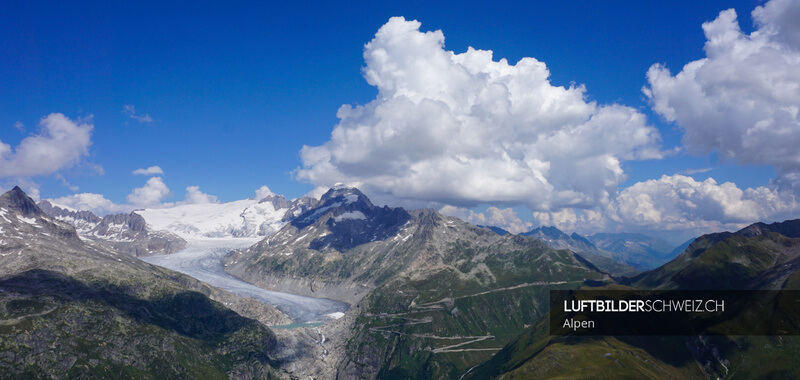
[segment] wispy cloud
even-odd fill
[[[714,168],[709,167],[708,168],[688,169],[681,171],[680,174],[689,175],[691,175],[701,173],[705,173],[710,171]]]
[[[56,179],[60,180],[63,185],[72,191],[76,191],[79,190],[79,187],[73,185],[68,182],[64,176],[59,173],[56,173],[55,176]]]
[[[164,171],[158,166],[150,166],[152,167],[145,168],[141,168],[137,169],[132,172],[133,175],[159,175],[164,174]]]
[[[23,123],[19,121],[18,121],[13,124],[14,128],[18,130],[20,133],[24,133],[26,131]]]
[[[152,123],[154,120],[147,114],[141,115],[137,114],[134,105],[124,105],[122,113],[127,115],[131,118],[136,120],[142,123]]]

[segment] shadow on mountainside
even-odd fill
[[[131,294],[139,291],[138,286],[125,287],[105,282],[96,282],[88,285],[75,279],[53,271],[34,269],[0,281],[0,289],[7,294],[15,294],[40,300],[47,299],[55,299],[54,303],[61,305],[71,303],[97,302],[115,308],[137,322],[144,324],[151,324],[187,337],[209,342],[218,342],[240,330],[256,326],[257,322],[244,317],[213,302],[201,293],[189,291],[184,291],[154,295],[153,301],[135,297]]]

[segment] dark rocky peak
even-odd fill
[[[770,224],[760,223],[756,223],[736,232],[736,235],[739,235],[747,237],[753,237],[761,235],[767,232],[777,233],[792,238],[796,238],[800,237],[800,219],[796,219],[794,220],[789,220],[782,222],[777,222]]]
[[[284,196],[280,195],[269,195],[262,199],[258,202],[259,204],[264,203],[271,203],[276,210],[281,209],[287,209],[292,206],[291,202],[287,200]]]
[[[429,225],[436,226],[443,222],[444,219],[440,213],[433,209],[425,208],[427,209],[419,209],[412,211],[413,218],[418,219],[420,225]]]
[[[91,223],[99,223],[102,219],[102,218],[87,210],[79,210],[75,211],[66,209],[53,204],[47,200],[43,200],[38,203],[39,208],[48,215],[55,218],[62,217],[69,217]]]
[[[356,188],[333,188],[321,197],[319,204],[296,217],[290,224],[296,228],[302,229],[312,225],[329,230],[331,233],[314,240],[308,247],[317,250],[332,248],[343,251],[368,242],[382,240],[397,234],[402,226],[412,218],[410,214],[402,208],[378,207],[372,204],[368,198]]]
[[[51,238],[61,238],[74,241],[79,239],[76,231],[71,224],[62,222],[55,220],[42,211],[37,204],[18,187],[13,189],[0,196],[0,212],[3,216],[2,220],[10,223],[10,228],[2,230],[4,234],[21,236],[19,234],[27,236],[26,238],[33,236]],[[10,219],[4,214],[8,211],[14,216]],[[44,236],[39,234],[44,232]]]
[[[16,212],[23,216],[27,217],[40,216],[44,214],[40,208],[36,204],[28,195],[17,186],[0,196],[0,206]]]
[[[411,219],[411,215],[402,208],[390,208],[386,206],[382,208],[375,208],[371,213],[367,215],[359,211],[347,211],[337,215],[327,213],[321,218],[317,220],[317,225],[324,224],[331,233],[312,241],[308,248],[316,249],[333,248],[342,251],[373,241],[379,241],[387,239],[398,234],[403,226]]]
[[[372,209],[374,206],[364,194],[356,188],[344,187],[333,187],[326,192],[320,199],[321,204],[324,205],[330,202],[343,202],[347,204],[358,203],[362,202]]]
[[[124,226],[133,231],[146,231],[146,222],[144,218],[132,211],[129,215],[124,213],[109,215],[103,218],[99,224],[97,229],[107,229],[112,226]]]
[[[314,208],[309,208],[298,216],[292,221],[292,225],[300,229],[312,224],[318,219],[328,213],[332,213],[337,223],[343,220],[362,220],[373,219],[377,217],[376,212],[383,214],[392,209],[387,207],[381,208],[374,206],[366,196],[357,189],[340,187],[338,188],[332,188],[322,196],[318,204]]]
[[[570,238],[574,240],[579,241],[589,246],[594,246],[594,244],[592,243],[586,238],[574,232],[570,235]]]
[[[318,199],[309,197],[301,197],[301,198],[292,200],[288,209],[282,218],[282,221],[290,221],[296,218],[307,211],[314,208],[318,206],[320,202]]]

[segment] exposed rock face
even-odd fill
[[[307,197],[303,197],[293,201],[285,201],[277,204],[273,201],[273,205],[277,205],[274,207],[283,206],[287,206],[282,208],[288,208],[283,217],[281,221],[290,221],[309,210],[318,206],[320,201],[314,198]],[[282,196],[279,197],[283,198]]]
[[[169,254],[183,249],[187,244],[185,240],[174,234],[164,231],[150,231],[144,218],[135,212],[128,214],[117,214],[104,217],[98,225],[82,236],[106,242],[113,248],[137,256],[148,256],[156,254]]]
[[[85,233],[91,230],[99,224],[102,219],[90,211],[84,210],[80,211],[74,210],[68,210],[59,206],[56,206],[46,200],[42,200],[38,204],[41,210],[47,214],[59,220],[67,222],[73,225],[79,234]]]
[[[81,239],[70,224],[53,219],[40,210],[20,189],[16,188],[0,197],[0,357],[0,373],[9,377],[102,377],[116,376],[139,378],[201,377],[218,378],[264,378],[276,375],[272,367],[278,364],[271,353],[276,347],[275,335],[260,323],[243,317],[205,295],[217,292],[206,285],[184,275],[147,264],[127,254],[118,252],[94,241]],[[134,231],[138,224],[132,223],[130,227]],[[230,295],[215,294],[223,299]]]
[[[13,189],[4,194],[0,200],[0,207],[6,208],[14,211],[19,215],[26,217],[35,217],[40,216],[42,212],[31,198],[26,195],[17,185]]]
[[[552,248],[557,249],[566,249],[579,254],[588,261],[602,270],[613,275],[624,275],[631,276],[639,273],[639,270],[629,265],[625,260],[623,256],[617,253],[606,251],[597,247],[587,239],[575,233],[568,235],[555,227],[550,227],[544,226],[519,235],[529,236],[540,240]]]
[[[332,347],[328,359],[336,361],[309,376],[329,378],[366,378],[387,377],[456,378],[470,367],[484,361],[516,332],[539,320],[545,312],[547,292],[552,286],[576,287],[588,279],[601,280],[607,276],[570,251],[552,249],[536,239],[515,235],[500,236],[488,229],[473,226],[456,218],[444,216],[433,210],[406,211],[401,208],[376,207],[358,189],[336,188],[325,194],[316,207],[301,214],[277,233],[248,248],[225,258],[226,271],[268,289],[336,299],[351,303],[351,308],[342,319],[319,330],[339,344]]]
[[[47,200],[39,201],[39,208],[53,218],[72,224],[80,235],[84,238],[105,243],[114,249],[136,256],[148,256],[158,254],[169,254],[185,248],[187,242],[178,236],[166,231],[151,231],[143,217],[134,212],[127,214],[113,214],[101,218],[88,211],[82,211],[72,210],[53,204]]]

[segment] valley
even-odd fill
[[[3,215],[18,236],[36,236],[47,222],[60,226],[40,239],[54,254],[58,252],[56,234],[74,246],[89,245],[135,267],[158,268],[199,290],[239,315],[258,320],[271,339],[265,361],[280,378],[402,378],[435,379],[541,377],[567,372],[576,377],[593,377],[596,360],[579,361],[583,353],[604,351],[601,357],[615,360],[624,367],[601,376],[624,373],[634,376],[660,377],[722,375],[729,369],[752,370],[746,363],[728,358],[736,349],[725,345],[751,344],[752,339],[677,337],[563,337],[547,335],[549,290],[592,288],[662,288],[667,289],[732,288],[746,280],[748,289],[795,287],[799,229],[795,222],[769,225],[757,224],[738,232],[699,236],[678,258],[645,273],[615,259],[634,256],[639,264],[664,259],[668,246],[640,235],[610,234],[591,236],[607,250],[576,234],[569,236],[552,227],[534,230],[529,235],[501,234],[428,209],[412,210],[376,206],[356,188],[334,187],[317,200],[289,201],[274,197],[212,206],[138,211],[120,216],[100,218],[47,203],[44,208],[55,216],[50,219],[19,192],[5,196],[25,204],[18,218]],[[60,315],[69,298],[39,286],[48,302],[35,301],[42,296],[18,285],[29,279],[86,294],[81,279],[74,284],[51,273],[24,272],[1,283],[7,297],[0,330]],[[179,249],[152,249],[168,245],[152,245],[152,236],[174,236]],[[127,298],[109,304],[126,312],[139,301]],[[16,260],[12,250],[27,244],[5,242],[4,260]],[[145,251],[115,252],[121,240],[128,247],[150,247]],[[571,373],[565,365],[580,361],[581,371]],[[119,269],[105,269],[101,278],[114,277]],[[640,358],[657,366],[652,370],[642,369]],[[55,262],[37,264],[35,268],[51,270]],[[147,314],[163,306],[142,306]],[[782,344],[797,347],[794,339],[784,339]],[[95,265],[84,259],[76,268]],[[196,227],[188,215],[200,216]],[[66,222],[81,226],[79,233]]]
[[[209,238],[204,240],[198,239],[189,241],[186,248],[173,254],[142,257],[143,261],[189,275],[212,286],[226,290],[243,297],[247,297],[274,306],[289,317],[294,324],[301,324],[329,320],[347,311],[348,307],[346,303],[329,299],[308,297],[287,293],[276,292],[257,287],[225,272],[222,258],[234,250],[245,248],[257,242],[257,238]]]

